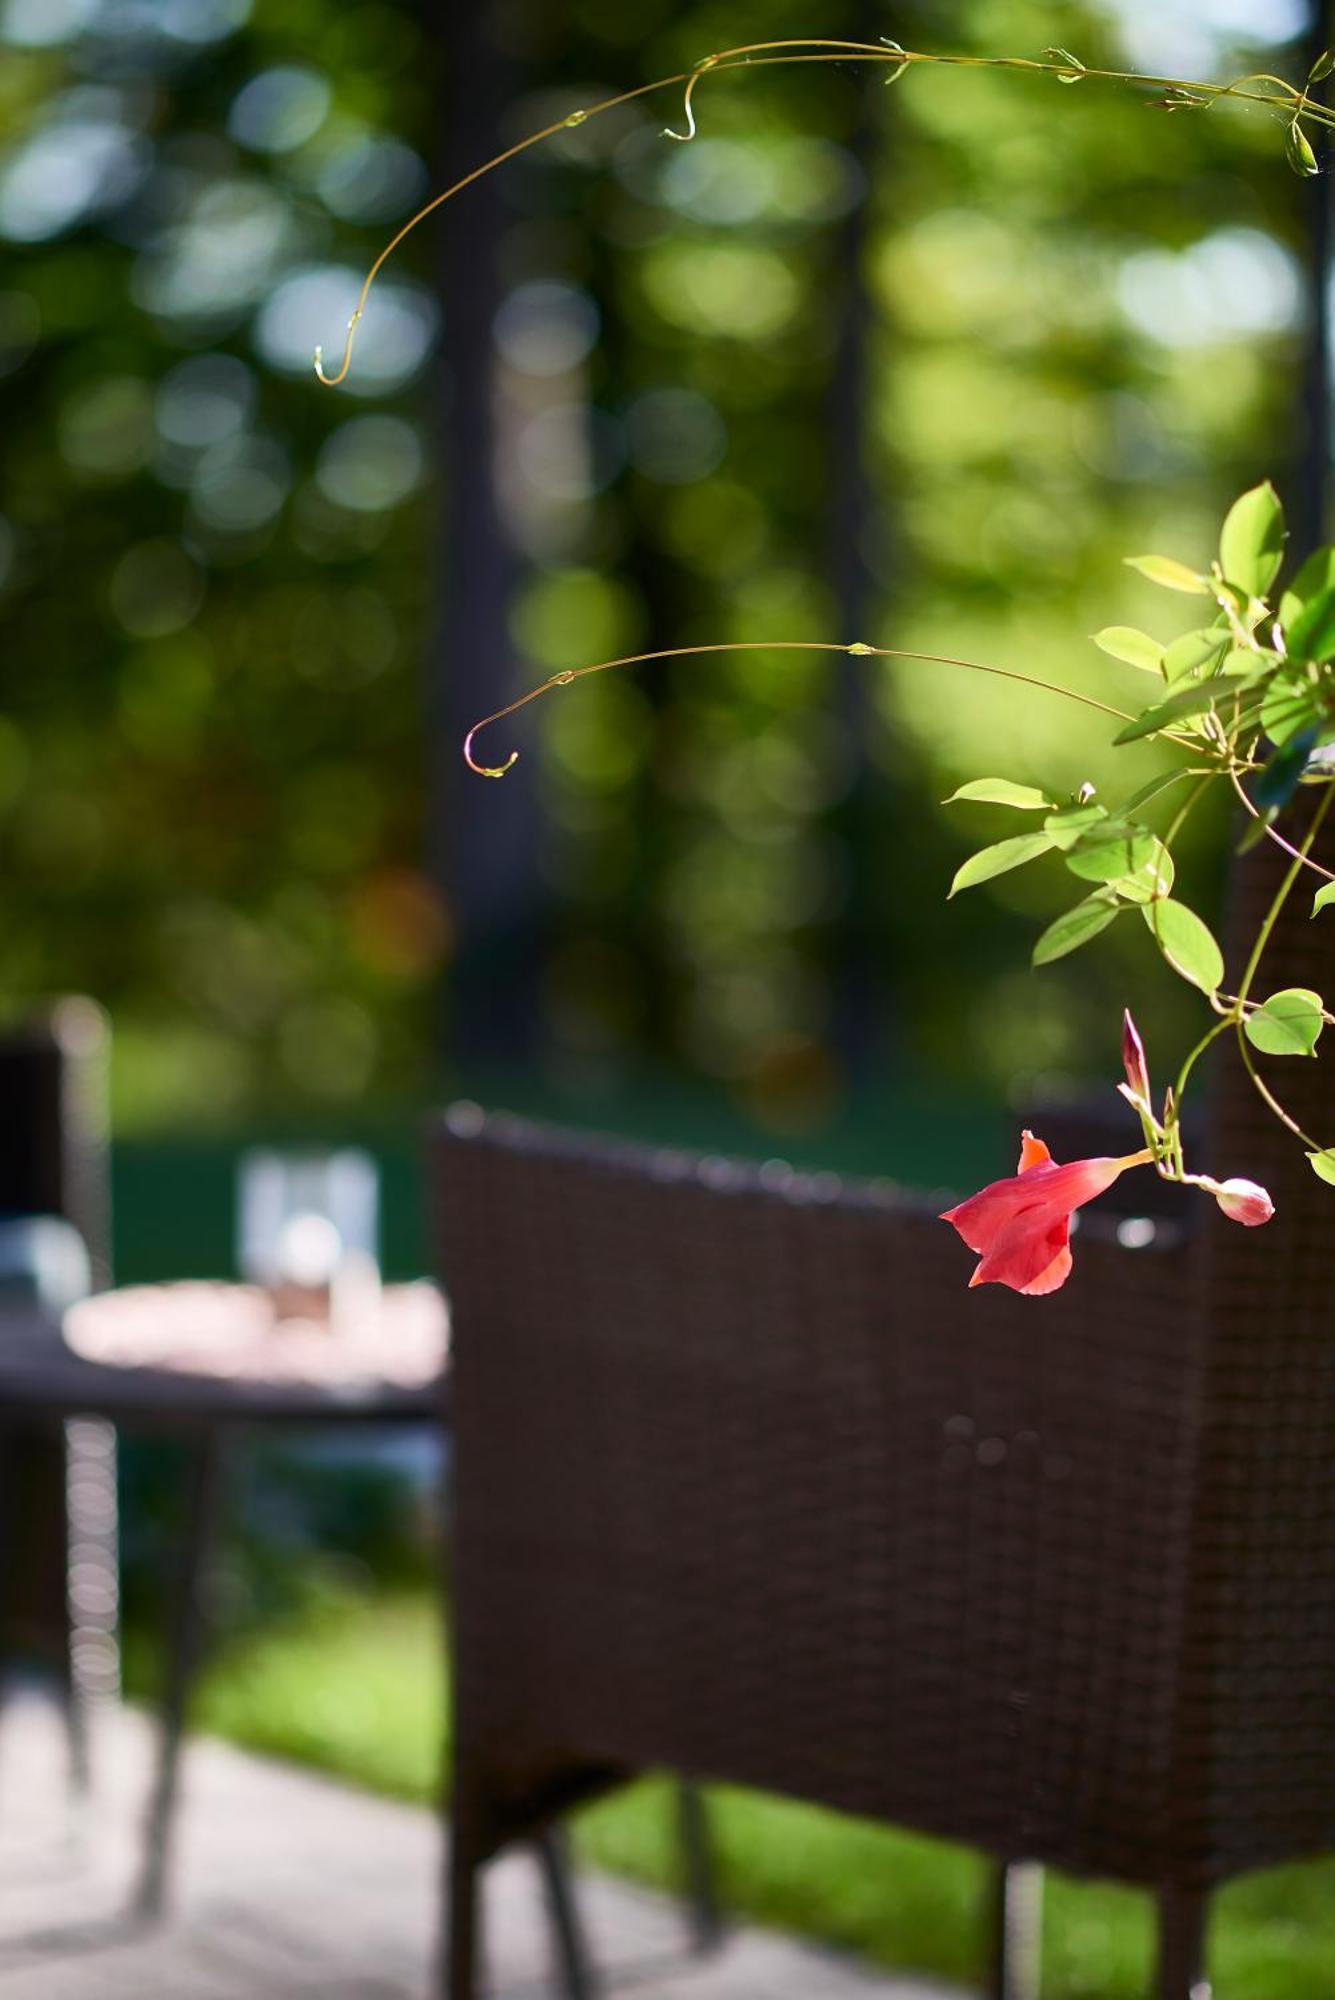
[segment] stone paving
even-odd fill
[[[151,1926],[127,1918],[153,1746],[150,1724],[133,1713],[108,1712],[95,1730],[93,1801],[76,1815],[68,1803],[62,1728],[49,1703],[25,1692],[7,1701],[0,1730],[0,2000],[316,2000],[425,2000],[430,1993],[440,1865],[439,1827],[428,1812],[376,1799],[289,1766],[201,1738],[187,1746],[175,1889],[168,1917]],[[845,1960],[756,1928],[740,1927],[707,1959],[691,1954],[679,1912],[666,1900],[609,1879],[585,1876],[580,1881],[581,1904],[608,1995],[631,1994],[638,2000],[952,2000],[946,1988],[876,1976]],[[518,1852],[489,1869],[486,1894],[488,2000],[536,2000],[553,1993],[548,1934],[535,1867]]]

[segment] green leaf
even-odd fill
[[[1181,780],[1185,773],[1182,768],[1171,771],[1160,773],[1140,788],[1121,808],[1121,817],[1126,818],[1148,803],[1160,793]]]
[[[1163,672],[1170,685],[1203,668],[1213,672],[1222,660],[1230,645],[1229,635],[1216,628],[1188,632],[1170,644],[1163,655]]]
[[[1324,547],[1313,552],[1302,564],[1293,580],[1280,599],[1279,616],[1286,633],[1306,602],[1326,591],[1335,589],[1335,547]]]
[[[1102,825],[1082,835],[1065,856],[1067,868],[1083,879],[1098,882],[1110,882],[1119,877],[1134,874],[1152,858],[1158,842],[1150,830],[1128,823],[1109,820]]]
[[[1143,712],[1135,721],[1125,726],[1113,739],[1114,745],[1122,745],[1152,734],[1162,728],[1200,713],[1212,707],[1222,691],[1217,682],[1213,680],[1203,683],[1194,683],[1176,691],[1160,703]]]
[[[1051,810],[1055,802],[1040,790],[1001,779],[986,778],[970,781],[961,786],[945,800],[944,804],[966,801],[993,803],[1026,810]]]
[[[1220,564],[1225,578],[1251,597],[1264,597],[1280,568],[1286,534],[1283,509],[1273,485],[1267,481],[1245,492],[1232,506],[1224,522],[1220,542]]]
[[[1207,925],[1186,905],[1172,898],[1163,898],[1143,907],[1143,915],[1166,961],[1182,977],[1208,994],[1216,992],[1224,976],[1224,960],[1219,947]]]
[[[1248,1040],[1259,1050],[1276,1056],[1311,1056],[1323,1026],[1321,996],[1309,989],[1293,988],[1276,992],[1245,1019],[1244,1028]]]
[[[1313,903],[1312,914],[1313,919],[1323,909],[1335,902],[1335,881],[1323,885],[1316,893]]]
[[[1326,51],[1319,55],[1309,71],[1307,80],[1309,85],[1322,81],[1335,70],[1335,52]]]
[[[1112,878],[1108,884],[1121,900],[1140,905],[1169,896],[1174,885],[1175,867],[1170,851],[1156,837],[1150,853],[1135,872]]]
[[[1219,671],[1236,683],[1250,684],[1264,678],[1282,663],[1282,656],[1267,649],[1255,649],[1240,647],[1231,650],[1226,654]]]
[[[1127,564],[1151,581],[1164,587],[1188,594],[1208,596],[1212,594],[1209,580],[1174,559],[1152,554],[1124,559]]]
[[[1335,657],[1335,584],[1320,590],[1305,602],[1286,630],[1287,647],[1290,659],[1324,661]]]
[[[971,856],[956,873],[949,892],[951,898],[961,890],[997,876],[1023,864],[1043,853],[1051,851],[1052,843],[1047,833],[1034,833],[1014,837],[989,846]]]
[[[1302,668],[1277,674],[1267,688],[1260,712],[1261,725],[1275,745],[1283,745],[1319,719],[1322,707],[1321,690]]]
[[[1296,117],[1289,127],[1286,140],[1286,155],[1291,166],[1300,176],[1309,177],[1317,175],[1320,171],[1316,156],[1311,144]]]
[[[1306,1156],[1318,1178],[1335,1186],[1335,1149],[1325,1149],[1321,1151],[1309,1152]]]
[[[1134,628],[1119,626],[1110,626],[1093,635],[1093,642],[1107,654],[1128,664],[1160,676],[1163,668],[1163,649],[1152,637]]]
[[[1107,809],[1099,804],[1069,805],[1052,814],[1044,821],[1044,830],[1053,846],[1061,850],[1070,849],[1082,835],[1108,819]]]
[[[1119,913],[1119,903],[1108,890],[1100,889],[1054,920],[1037,940],[1032,953],[1032,963],[1036,966],[1050,963],[1076,950],[1111,924]]]

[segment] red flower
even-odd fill
[[[971,1287],[995,1281],[1030,1296],[1051,1293],[1063,1284],[1073,1268],[1069,1240],[1071,1213],[1106,1190],[1127,1168],[1144,1163],[1154,1157],[1147,1149],[1121,1158],[1095,1158],[1062,1165],[1053,1162],[1047,1147],[1026,1130],[1016,1177],[997,1181],[941,1216],[981,1258],[970,1281]]]

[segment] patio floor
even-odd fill
[[[94,1801],[82,1824],[71,1824],[64,1788],[64,1741],[58,1718],[47,1701],[25,1692],[7,1700],[0,1729],[0,2000],[276,2000],[299,1995],[331,2000],[426,2000],[435,1927],[440,1856],[438,1828],[428,1812],[369,1797],[305,1772],[202,1738],[187,1748],[175,1901],[166,1921],[148,1929],[123,1917],[136,1858],[154,1736],[145,1719],[128,1712],[103,1716],[94,1739]],[[605,1878],[584,1877],[580,1893],[590,1937],[610,1993],[632,1992],[641,2000],[951,2000],[942,1986],[874,1976],[839,1958],[753,1928],[737,1928],[722,1951],[702,1961],[689,1955],[677,1911],[664,1899]],[[550,1991],[548,1935],[533,1865],[518,1853],[492,1866],[487,1884],[488,1992],[497,2000],[536,2000]]]

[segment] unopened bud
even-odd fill
[[[1270,1220],[1274,1212],[1274,1203],[1265,1188],[1247,1178],[1235,1177],[1220,1183],[1206,1182],[1221,1210],[1228,1218],[1248,1227],[1260,1226]]]
[[[1145,1050],[1138,1031],[1128,1009],[1124,1014],[1122,1052],[1127,1088],[1124,1093],[1132,1103],[1148,1111],[1150,1107],[1150,1082]]]

